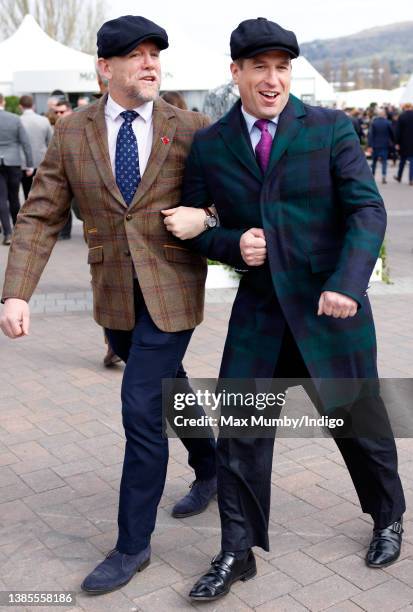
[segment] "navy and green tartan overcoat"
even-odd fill
[[[216,205],[221,227],[206,231],[195,239],[187,241],[188,247],[211,258],[241,269],[247,268],[241,257],[239,243],[242,233],[251,227],[264,228],[267,245],[267,261],[263,266],[249,269],[243,273],[231,315],[220,375],[225,378],[272,377],[286,323],[290,328],[312,378],[373,378],[377,376],[375,329],[366,289],[385,233],[386,215],[384,206],[350,120],[341,111],[309,106],[292,96],[280,116],[267,171],[263,177],[254,155],[239,102],[218,122],[196,133],[186,165],[183,190],[183,204],[191,206]],[[344,320],[316,314],[320,293],[327,290],[339,292],[355,299],[359,306],[356,316]]]

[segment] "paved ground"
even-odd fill
[[[31,305],[34,313],[30,338],[13,343],[1,337],[0,402],[0,590],[76,590],[76,610],[168,610],[182,610],[198,607],[205,610],[314,611],[329,609],[335,612],[413,610],[413,443],[409,440],[398,440],[400,467],[409,508],[406,516],[403,554],[400,561],[386,570],[367,570],[362,560],[371,532],[370,520],[360,513],[349,476],[330,439],[282,439],[277,442],[272,481],[271,553],[256,551],[259,568],[258,577],[244,584],[237,584],[221,603],[193,606],[186,597],[190,585],[208,567],[211,556],[219,549],[219,520],[215,501],[203,515],[184,520],[171,519],[170,512],[173,502],[185,493],[192,477],[180,442],[172,440],[168,478],[152,543],[153,553],[151,567],[120,591],[100,598],[87,597],[79,592],[80,581],[115,543],[117,499],[123,449],[119,396],[122,367],[107,371],[101,364],[104,348],[101,330],[93,323],[90,314],[89,275],[80,227],[76,224],[72,241],[58,243]],[[370,291],[377,324],[381,376],[408,377],[413,376],[413,321],[411,316],[413,287],[413,188],[390,183],[382,189],[389,212],[388,247],[392,286],[375,285]],[[192,376],[215,376],[218,369],[233,292],[211,292],[208,297],[205,323],[196,331],[186,358],[186,366]],[[0,246],[0,270],[4,269],[7,248]]]

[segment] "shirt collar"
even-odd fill
[[[27,114],[34,113],[34,110],[32,109],[24,109],[22,113],[23,114]]]
[[[247,125],[247,128],[250,135],[251,133],[255,123],[258,119],[247,112],[245,110],[243,106],[241,106],[241,111],[243,115]],[[277,126],[279,118],[278,114],[277,116],[272,119],[268,119]]]
[[[109,95],[106,102],[105,112],[111,119],[115,121],[119,117],[120,113],[127,110],[120,105]],[[149,101],[139,106],[134,108],[134,109],[145,122],[151,121],[153,110],[153,101]]]

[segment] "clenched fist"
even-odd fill
[[[203,209],[191,207],[178,206],[174,208],[162,210],[161,212],[164,216],[164,222],[166,229],[176,237],[182,240],[185,240],[193,238],[205,231],[205,224],[206,214]]]
[[[259,228],[251,228],[241,236],[240,243],[240,248],[242,257],[246,264],[250,266],[260,266],[264,264],[267,255],[265,235],[263,229]]]
[[[5,335],[13,339],[29,335],[30,315],[30,311],[28,303],[23,300],[15,298],[8,298],[5,302],[2,314],[0,318],[0,327]]]
[[[338,292],[325,291],[321,295],[319,301],[317,314],[320,315],[324,314],[328,316],[332,316],[335,318],[340,318],[344,319],[349,317],[353,317],[357,312],[357,302],[351,298]]]

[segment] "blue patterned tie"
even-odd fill
[[[132,126],[132,122],[138,115],[137,111],[127,110],[120,113],[124,120],[119,130],[116,145],[115,164],[116,182],[123,197],[127,205],[131,204],[135,193],[141,179],[140,175],[138,151],[137,141]]]

